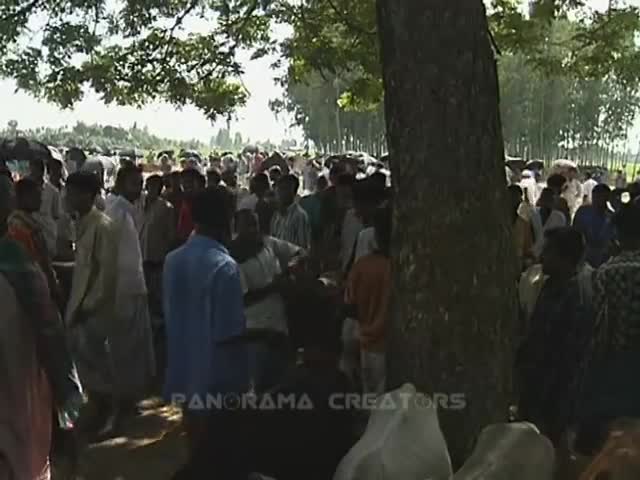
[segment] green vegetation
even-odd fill
[[[384,148],[381,71],[375,0],[211,0],[127,0],[115,3],[104,0],[61,2],[50,0],[12,0],[0,3],[0,76],[15,78],[20,89],[68,108],[81,99],[87,87],[96,91],[106,103],[141,105],[158,97],[177,106],[193,104],[209,117],[228,116],[245,102],[248,94],[240,83],[239,49],[250,49],[256,58],[275,52],[288,69],[281,81],[287,93],[271,103],[276,112],[291,112],[308,139],[323,151],[350,149],[380,153]],[[558,156],[604,158],[624,148],[629,128],[638,111],[638,86],[640,82],[640,50],[635,39],[640,31],[640,10],[620,0],[611,0],[605,12],[594,11],[583,0],[533,0],[525,12],[521,0],[491,0],[489,10],[490,31],[499,59],[505,138],[509,154],[538,158]],[[272,25],[289,25],[293,34],[284,40],[272,38]],[[219,138],[217,144],[231,149],[239,140]]]
[[[0,138],[10,138],[20,135],[35,139],[52,146],[76,147],[94,151],[110,151],[115,149],[130,148],[135,147],[143,150],[184,149],[192,149],[201,150],[205,147],[199,140],[179,141],[159,137],[150,133],[146,127],[138,128],[135,124],[129,129],[107,125],[88,125],[79,121],[75,126],[58,128],[43,127],[24,131],[18,130],[19,124],[15,121],[10,121],[5,129],[0,131]]]

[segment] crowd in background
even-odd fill
[[[279,479],[328,478],[361,432],[363,419],[349,411],[331,409],[327,399],[335,392],[384,393],[391,289],[391,193],[387,176],[382,171],[357,172],[350,163],[336,163],[324,172],[309,161],[302,173],[278,165],[261,168],[265,160],[258,153],[240,174],[237,163],[214,162],[207,170],[188,162],[175,172],[162,158],[160,173],[147,174],[130,161],[119,166],[113,187],[106,190],[101,176],[79,169],[66,177],[59,161],[30,158],[28,175],[15,182],[5,171],[0,177],[0,303],[5,313],[1,341],[5,370],[0,378],[0,471],[22,479],[48,478],[51,445],[72,430],[91,440],[112,438],[137,411],[137,402],[161,388],[165,401],[180,406],[190,459],[174,478],[199,479],[213,471],[225,478],[245,478],[257,470]],[[592,454],[603,444],[611,421],[640,415],[640,392],[631,379],[640,362],[640,185],[634,183],[613,189],[591,177],[578,181],[578,169],[570,168],[540,182],[533,173],[525,173],[519,183],[508,186],[513,239],[520,276],[518,287],[521,312],[515,368],[517,417],[534,423],[558,446],[573,432],[576,449]],[[305,413],[295,409],[229,411],[204,407],[209,395],[264,395],[267,391],[310,395],[314,407]]]

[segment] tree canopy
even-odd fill
[[[47,0],[10,0],[0,3],[0,76],[15,78],[18,88],[67,108],[82,98],[87,88],[95,90],[106,103],[138,106],[154,99],[162,99],[178,106],[193,104],[210,118],[233,113],[249,96],[239,79],[243,70],[237,53],[248,48],[256,58],[274,52],[287,67],[282,83],[287,94],[274,102],[275,109],[292,112],[311,140],[321,145],[333,144],[342,147],[375,144],[382,131],[380,124],[382,88],[375,0],[151,0],[77,0],[66,2]],[[596,123],[619,126],[597,134],[601,141],[615,142],[637,111],[636,88],[640,81],[640,52],[635,39],[640,30],[640,10],[621,0],[611,0],[606,11],[593,10],[585,0],[533,0],[527,12],[521,0],[489,0],[489,32],[496,52],[501,54],[501,74],[505,99],[523,82],[535,84],[523,98],[531,98],[537,89],[560,84],[570,92],[581,91],[585,85],[615,92],[597,108],[601,115]],[[516,135],[538,138],[538,148],[545,154],[544,139],[578,137],[567,133],[567,119],[562,128],[551,125],[549,134],[522,129]],[[566,119],[592,106],[563,99]],[[336,132],[330,135],[312,124],[311,111],[315,116],[323,108],[327,111],[321,120]],[[290,26],[292,33],[287,39],[275,39],[271,28],[278,23]],[[523,110],[524,99],[515,105],[503,101],[503,114]],[[528,77],[507,70],[516,63]],[[324,106],[319,109],[314,94],[324,95]],[[578,141],[585,144],[584,125]],[[372,112],[366,116],[349,112]],[[602,96],[590,90],[594,99]],[[614,122],[602,120],[613,115]]]

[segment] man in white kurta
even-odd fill
[[[136,167],[125,167],[118,172],[117,184],[119,195],[109,206],[105,213],[112,219],[118,231],[119,244],[118,249],[116,297],[113,336],[110,346],[115,369],[119,373],[115,394],[124,399],[134,399],[144,393],[155,373],[155,364],[150,317],[148,309],[147,292],[143,267],[143,261],[136,222],[136,208],[133,203],[139,198],[142,187],[142,174]]]

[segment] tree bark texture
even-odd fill
[[[378,17],[384,78],[386,118],[394,187],[394,296],[388,358],[388,378],[390,388],[409,381],[426,394],[465,394],[466,408],[455,411],[452,400],[439,400],[441,421],[455,465],[467,457],[481,428],[491,423],[506,421],[511,393],[512,351],[516,317],[515,282],[517,277],[507,202],[496,67],[483,0],[378,0]]]

